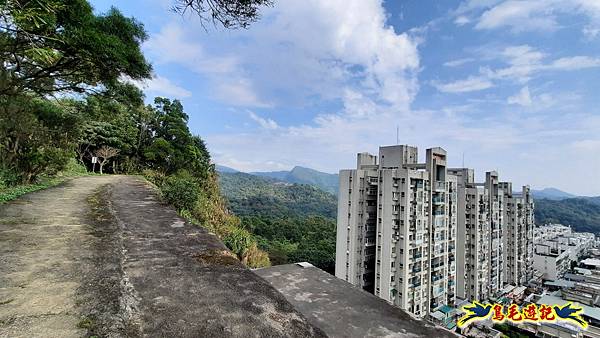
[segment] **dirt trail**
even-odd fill
[[[89,217],[91,211],[87,199],[98,188],[115,179],[107,177],[82,178],[65,183],[57,187],[27,195],[13,202],[0,206],[0,337],[81,337],[88,331],[83,326],[76,301],[76,296],[82,280],[79,268],[80,263],[91,257],[90,245],[95,239],[90,233],[91,223]]]
[[[129,176],[79,177],[57,187],[33,193],[0,207],[0,337],[200,337],[290,337],[325,336],[320,330],[315,328],[266,282],[243,266],[227,252],[222,243],[213,235],[180,219],[173,209],[160,203],[152,189],[141,179]]]

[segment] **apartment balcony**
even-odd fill
[[[435,208],[433,212],[433,214],[434,218],[441,217],[445,216],[445,212],[444,208]]]
[[[434,265],[432,265],[432,270],[435,271],[439,270],[445,266],[444,262],[439,262],[441,263],[438,263]]]
[[[437,195],[433,197],[431,201],[432,201],[433,204],[438,205],[445,204],[445,199],[443,195]]]
[[[432,282],[434,283],[441,280],[445,277],[443,274],[440,274],[436,275],[432,275],[431,278]]]
[[[433,187],[432,187],[435,192],[445,192],[446,188],[445,182],[441,181],[436,181],[433,183]]]

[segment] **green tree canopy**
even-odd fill
[[[89,3],[85,0],[0,0],[0,55],[3,61],[0,65],[0,95],[14,96],[24,93],[33,93],[44,95],[65,91],[74,92],[82,92],[103,85],[115,84],[123,75],[137,80],[150,77],[151,67],[141,52],[140,45],[147,37],[143,25],[134,19],[124,17],[117,9],[113,8],[103,15],[95,15]]]

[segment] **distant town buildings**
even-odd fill
[[[534,243],[535,247],[533,257],[533,268],[541,273],[544,280],[556,280],[562,278],[567,271],[571,269],[571,265],[577,262],[582,258],[583,254],[589,251],[595,244],[595,236],[590,233],[580,233],[572,232],[571,228],[567,226],[558,224],[550,224],[535,228],[534,233]]]
[[[513,194],[511,182],[500,182],[498,172],[487,172],[485,182],[477,183],[472,168],[447,168],[447,152],[441,148],[427,148],[424,162],[419,162],[417,147],[403,145],[380,147],[378,157],[364,152],[357,155],[357,169],[341,170],[338,206],[336,254],[336,276],[362,288],[409,312],[421,317],[434,313],[441,318],[460,300],[484,300],[502,293],[506,285],[521,286],[533,277],[533,199],[527,186],[518,194]]]

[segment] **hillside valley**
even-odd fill
[[[310,217],[320,216],[331,221],[335,221],[336,208],[336,197],[332,194],[338,190],[337,175],[325,173],[312,169],[300,167],[295,167],[289,171],[243,173],[228,167],[218,166],[217,169],[220,173],[222,190],[229,202],[232,210],[248,222],[248,218],[255,218],[272,220],[277,219],[279,223],[284,219],[297,221]],[[546,188],[538,190],[532,190],[536,204],[535,214],[536,224],[559,223],[572,226],[574,230],[584,232],[592,232],[600,235],[600,197],[582,197],[554,188]]]
[[[335,261],[335,230],[336,196],[312,185],[285,182],[277,179],[238,172],[226,172],[220,171],[219,176],[220,186],[231,210],[240,218],[242,227],[249,231],[256,237],[260,248],[266,250],[273,265],[302,261],[307,261],[333,274]]]

